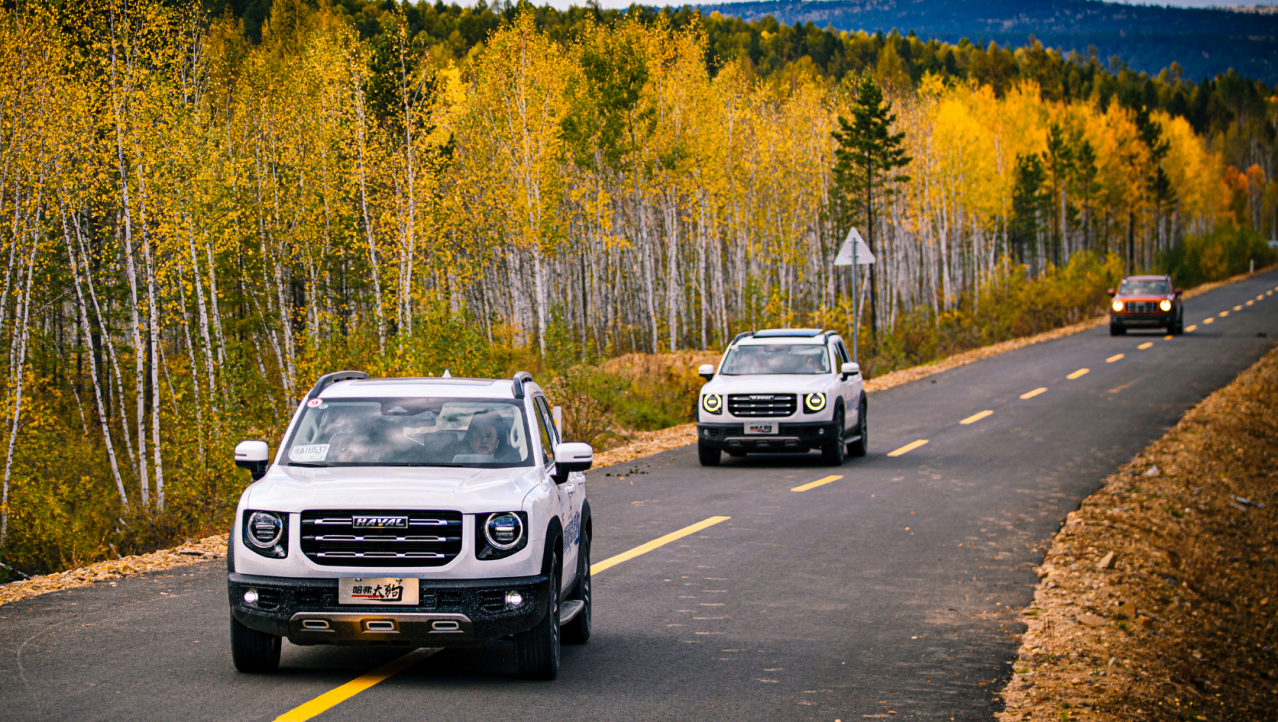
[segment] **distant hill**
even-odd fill
[[[1231,69],[1271,85],[1278,84],[1278,9],[1273,6],[1247,9],[1195,8],[1131,5],[1082,0],[825,0],[812,2],[785,0],[773,2],[738,2],[699,6],[699,10],[754,20],[770,15],[783,24],[808,23],[847,31],[889,32],[895,28],[903,35],[912,30],[920,38],[955,42],[965,38],[979,44],[1024,45],[1031,34],[1048,47],[1077,52],[1086,57],[1090,45],[1103,62],[1116,55],[1131,68],[1154,74],[1178,61],[1188,79],[1209,77]]]

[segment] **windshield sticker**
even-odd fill
[[[316,398],[308,401],[306,406],[309,408],[316,408],[320,406],[323,402],[320,398]]]
[[[319,462],[325,460],[330,447],[330,444],[314,444],[312,445],[300,445],[292,447],[289,452],[289,457],[291,461],[302,462]]]

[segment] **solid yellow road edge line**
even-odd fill
[[[1137,346],[1138,350],[1145,350],[1149,348],[1153,347],[1154,343],[1152,342],[1147,342]]]
[[[1197,325],[1191,325],[1187,327],[1186,326],[1185,331],[1186,333],[1195,331],[1197,329]]]
[[[1020,395],[1019,399],[1025,400],[1029,399],[1046,392],[1048,389],[1045,387],[1038,388]]]
[[[971,424],[982,419],[992,415],[993,411],[991,410],[985,410],[966,418],[960,421],[960,424],[965,425]]]
[[[897,457],[909,452],[928,443],[928,440],[917,440],[886,454],[890,457]]]
[[[1074,380],[1090,372],[1090,368],[1082,368],[1068,375],[1066,378],[1070,380]]]
[[[675,532],[671,533],[600,562],[591,565],[590,571],[592,575],[597,574],[611,567],[642,555],[677,540],[729,519],[729,516],[714,516]]]
[[[793,492],[803,492],[844,478],[840,475],[832,475],[795,487],[790,490]]]
[[[436,653],[440,648],[420,648],[404,655],[354,680],[321,695],[276,718],[276,722],[303,722],[311,719],[322,713]]]
[[[1126,356],[1120,353],[1112,356],[1106,359],[1106,363],[1112,363],[1122,359]]]

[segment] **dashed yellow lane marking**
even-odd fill
[[[1106,363],[1112,363],[1125,358],[1125,355],[1120,353],[1112,356],[1106,359]]]
[[[1210,317],[1205,319],[1204,319],[1202,323],[1205,324],[1209,324],[1213,323],[1215,319]]]
[[[1197,329],[1197,325],[1191,325],[1187,327],[1186,326],[1185,331],[1187,333],[1192,332],[1196,330]]]
[[[1232,309],[1237,312],[1242,310],[1242,305],[1237,305]]]
[[[321,695],[295,708],[276,718],[276,722],[302,722],[309,720],[360,693],[376,685],[439,651],[439,648],[421,648],[404,655],[354,680]]]
[[[1259,294],[1256,298],[1255,300],[1263,300],[1264,296],[1264,294]]]
[[[1020,395],[1019,399],[1025,400],[1029,399],[1046,392],[1048,389],[1045,387],[1038,388]]]
[[[1138,350],[1145,350],[1153,347],[1154,343],[1152,342],[1148,342],[1138,345]]]
[[[974,423],[993,414],[993,410],[984,410],[979,412],[960,421],[960,424],[967,425]]]
[[[408,653],[354,680],[321,695],[277,717],[275,722],[304,722],[313,718],[438,652],[440,648],[421,648]],[[611,567],[634,558],[672,542],[729,519],[727,516],[714,516],[590,566],[591,575],[597,574]],[[833,480],[841,477],[826,477]]]
[[[1226,310],[1219,313],[1218,316],[1223,317],[1221,318],[1226,317],[1229,315],[1229,311]]]
[[[832,475],[795,487],[790,490],[793,492],[803,492],[844,478],[840,475]]]
[[[1070,380],[1074,380],[1079,378],[1089,373],[1090,369],[1088,368],[1082,368],[1068,375],[1066,378]]]
[[[1247,306],[1251,306],[1254,305],[1255,301],[1253,300],[1248,300],[1245,305]]]
[[[669,534],[597,563],[591,565],[590,571],[592,575],[597,574],[620,563],[630,560],[677,540],[722,522],[731,518],[727,516],[714,516]]]
[[[1174,335],[1170,334],[1163,336],[1164,340],[1172,340],[1174,337]]]
[[[890,457],[897,457],[905,454],[928,443],[928,440],[917,440],[886,454]]]

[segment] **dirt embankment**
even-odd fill
[[[1232,383],[1193,408],[1169,433],[1116,473],[1068,517],[1041,566],[1034,602],[1024,613],[1028,626],[1005,698],[1004,722],[1027,720],[1278,720],[1278,482],[1278,352],[1276,348]]]

